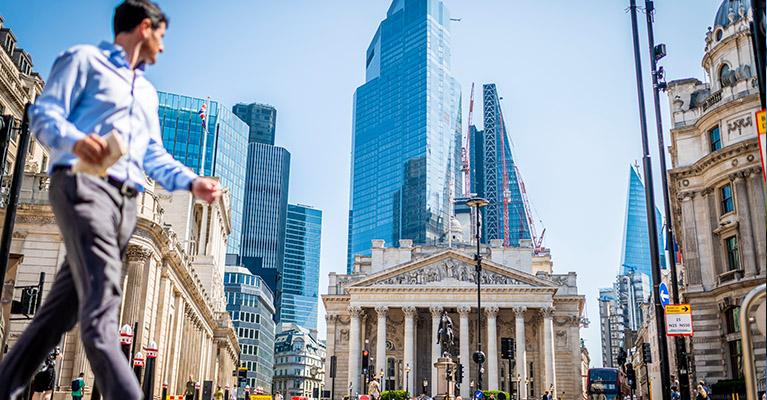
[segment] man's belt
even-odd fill
[[[132,199],[138,195],[139,191],[128,182],[122,181],[107,175],[106,177],[96,177],[103,180],[114,187],[118,189],[121,194]],[[70,170],[71,172],[72,167],[68,165],[59,165],[54,167],[52,171],[55,172],[59,170]]]

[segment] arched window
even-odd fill
[[[722,39],[723,31],[722,29],[718,29],[716,32],[716,40],[719,41]]]
[[[720,83],[722,87],[727,86],[731,83],[732,83],[727,75],[730,70],[730,69],[729,65],[725,64],[723,64],[719,72],[719,77]]]

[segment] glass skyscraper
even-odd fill
[[[245,122],[250,128],[249,143],[260,143],[274,145],[275,139],[276,115],[276,109],[272,106],[258,103],[244,104],[236,104],[233,108],[233,113]]]
[[[634,165],[630,167],[628,191],[621,256],[620,274],[624,275],[633,271],[645,274],[652,278],[652,266],[650,252],[650,238],[648,232],[648,226],[647,207],[644,184],[640,177],[639,166]],[[656,206],[655,210],[658,231],[652,239],[658,242],[661,269],[666,267],[666,257],[664,256],[663,223],[660,212]]]
[[[354,254],[370,254],[371,239],[381,239],[396,246],[400,239],[411,239],[416,243],[429,243],[444,238],[449,221],[450,187],[460,188],[460,86],[450,73],[450,15],[442,0],[394,0],[374,36],[366,52],[366,82],[355,91],[354,98],[348,254],[347,272],[352,272],[352,262]]]
[[[207,107],[207,130],[204,131],[199,112],[206,100],[198,98],[158,91],[159,101],[159,115],[164,146],[173,156],[200,175],[218,177],[223,187],[230,189],[231,219],[232,231],[228,238],[227,253],[238,255],[240,248],[247,152],[248,126],[225,107],[216,101],[210,101]]]
[[[281,323],[293,322],[309,330],[315,330],[317,325],[321,233],[322,211],[309,206],[288,204],[284,267],[282,278],[282,292],[280,308],[278,319]]]
[[[261,385],[267,393],[271,393],[274,359],[275,324],[273,318],[275,312],[273,295],[271,291],[261,278],[242,266],[227,266],[225,270],[224,283],[224,288],[226,295],[226,309],[232,319],[241,350],[240,357],[240,367],[248,368],[247,381],[240,386],[240,393],[244,393],[245,385],[249,385],[253,389]]]
[[[285,249],[285,231],[287,214],[290,160],[290,154],[285,148],[259,143],[248,143],[247,174],[244,193],[245,200],[242,243],[240,251],[241,259],[240,263],[256,274],[262,277],[276,297],[275,304],[279,308],[282,289],[280,281],[283,268]]]

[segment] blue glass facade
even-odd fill
[[[275,324],[273,320],[275,310],[273,304],[273,294],[263,280],[244,267],[236,266],[227,266],[225,271],[224,288],[226,295],[226,309],[232,319],[234,327],[237,333],[241,350],[240,359],[240,366],[248,368],[247,379],[240,389],[240,393],[244,393],[244,386],[248,385],[252,388],[262,386],[267,393],[271,393],[274,359]]]
[[[232,231],[228,239],[227,253],[238,254],[240,247],[247,152],[246,151],[249,131],[248,126],[225,107],[216,101],[210,101],[207,108],[207,134],[203,129],[202,121],[198,113],[206,99],[197,98],[158,91],[159,101],[159,116],[165,148],[177,159],[201,175],[218,177],[223,187],[230,189]]]
[[[306,206],[289,204],[287,214],[284,268],[282,276],[282,293],[278,321],[283,323],[294,322],[298,325],[309,330],[317,329],[317,322],[321,235],[322,211]]]
[[[273,106],[258,103],[244,104],[240,103],[233,106],[232,112],[244,121],[250,128],[249,144],[254,142],[274,145],[275,141],[276,116],[277,112]]]
[[[351,273],[354,254],[369,254],[372,239],[382,239],[394,245],[401,239],[411,239],[417,244],[437,241],[444,237],[449,219],[450,185],[460,188],[460,86],[450,73],[450,14],[443,2],[436,0],[394,0],[366,52],[366,83],[356,89],[354,100],[348,256],[347,270]]]
[[[640,272],[652,278],[652,265],[650,255],[650,239],[648,233],[647,207],[644,184],[639,176],[638,166],[631,166],[630,170],[626,212],[621,257],[620,275],[624,275],[633,271]],[[660,250],[660,264],[662,268],[666,268],[666,257],[664,256],[663,223],[660,212],[656,207],[656,218],[658,231],[655,236]]]
[[[290,160],[290,154],[285,148],[259,143],[251,143],[247,145],[248,151],[244,197],[245,201],[243,224],[243,234],[240,252],[242,264],[255,274],[261,276],[276,296],[275,305],[279,308],[281,296],[281,287],[280,278],[283,271],[285,247],[285,231],[287,214]]]

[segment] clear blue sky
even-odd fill
[[[463,19],[452,24],[452,72],[463,87],[463,119],[466,123],[470,85],[476,81],[478,94],[483,83],[496,82],[517,161],[531,200],[546,229],[545,245],[551,248],[556,273],[577,272],[580,292],[586,295],[591,328],[582,330],[594,365],[601,365],[597,289],[611,285],[618,270],[630,163],[642,157],[628,0],[566,1],[445,0],[452,17]],[[365,51],[391,0],[347,0],[229,1],[167,0],[159,3],[170,17],[165,53],[147,75],[159,90],[217,99],[228,105],[254,101],[271,104],[278,108],[276,143],[292,151],[290,201],[323,209],[320,293],[326,293],[328,272],[345,272],[353,91],[364,82]],[[117,1],[93,0],[54,1],[32,0],[2,0],[0,12],[17,37],[19,46],[30,52],[35,68],[45,79],[58,52],[74,44],[111,40],[111,16]],[[721,0],[656,0],[655,42],[667,44],[668,56],[661,61],[670,80],[692,77],[706,79],[701,65],[706,28],[711,25]],[[658,208],[663,210],[659,187],[657,145],[649,84],[646,91]],[[639,16],[645,84],[650,81],[643,13]],[[666,145],[670,144],[668,136],[668,98],[661,96]],[[324,309],[320,303],[319,334],[324,337]],[[481,121],[481,111],[473,119]]]

